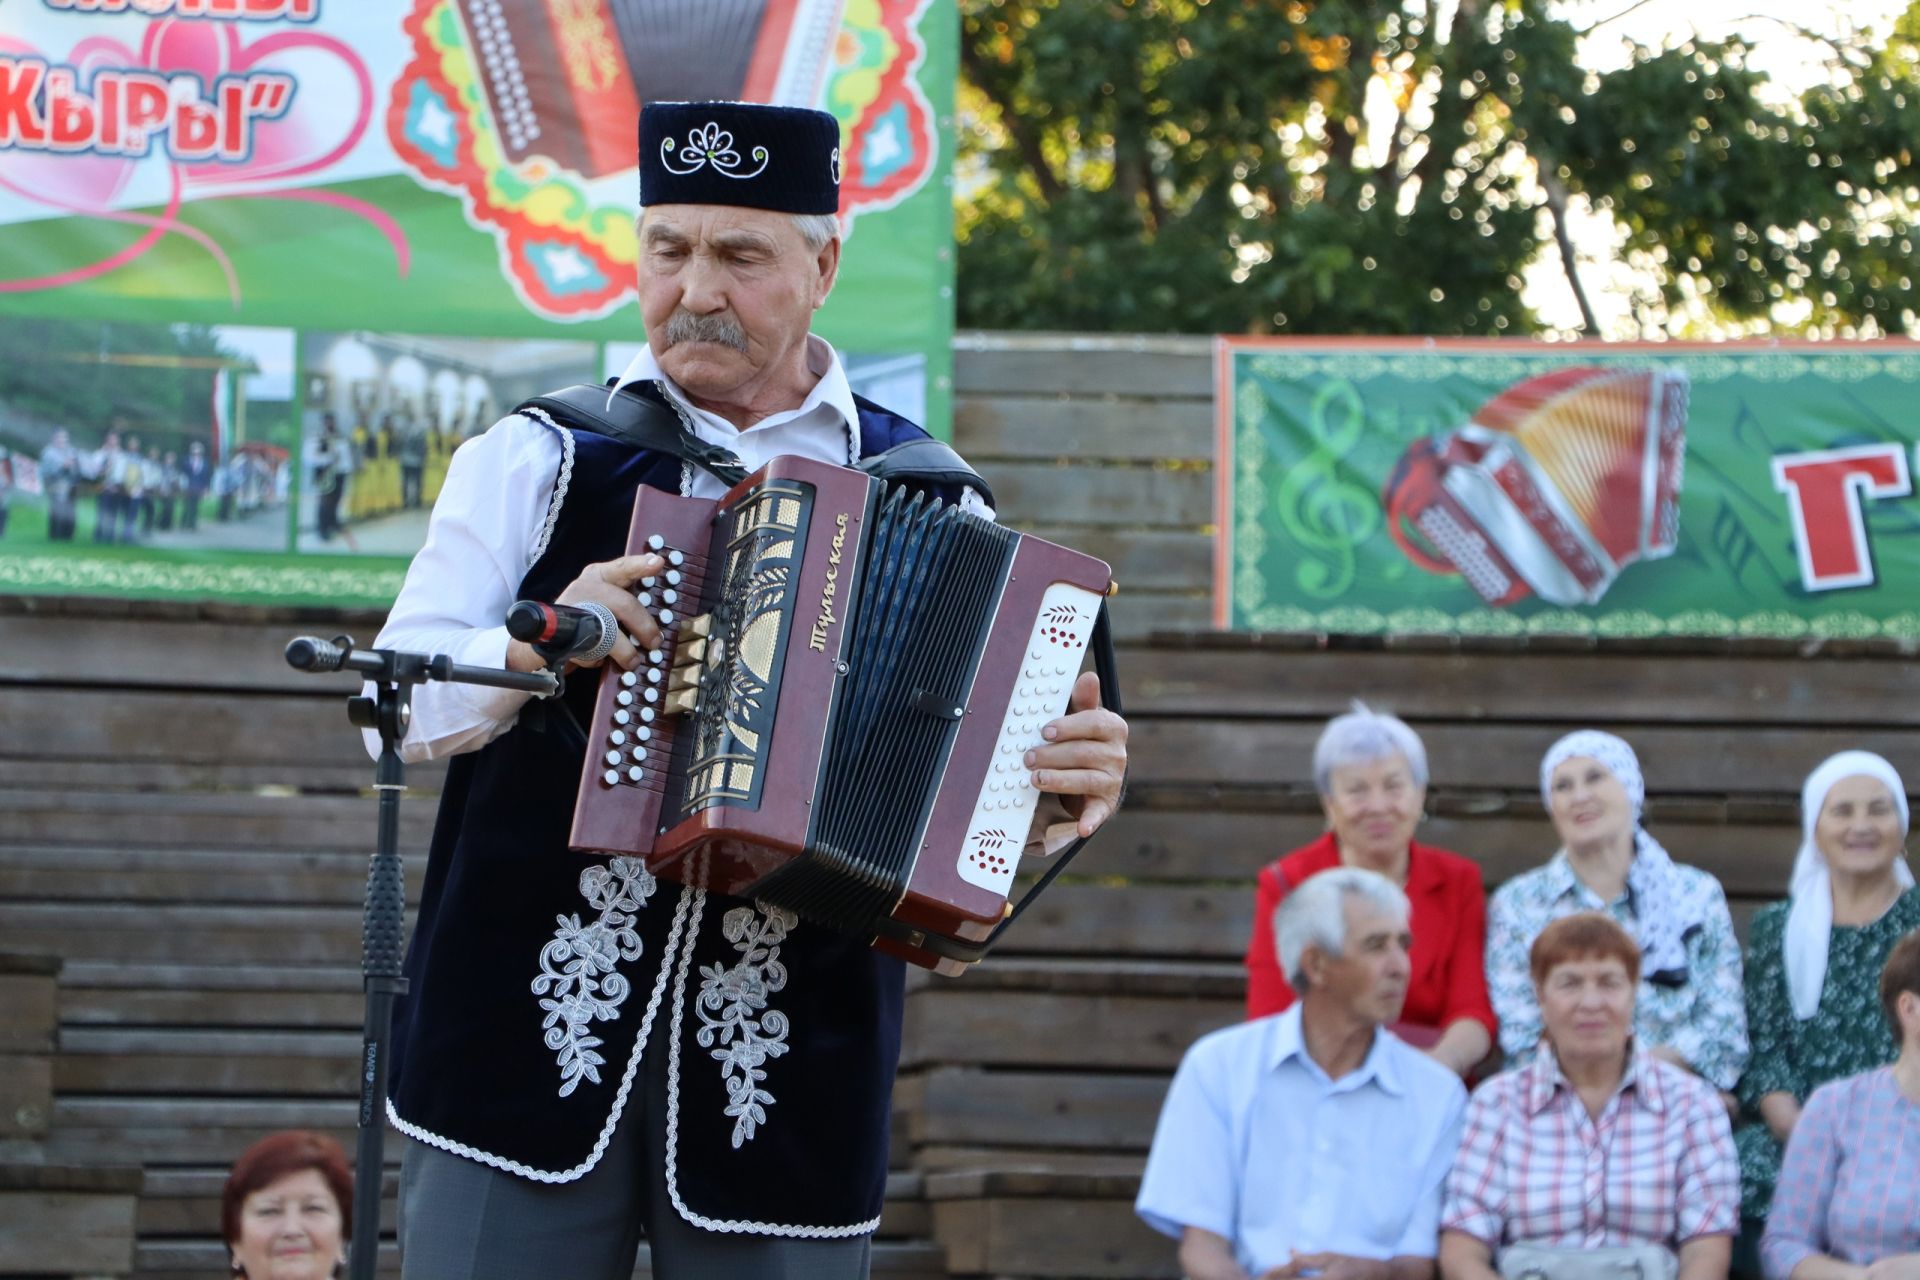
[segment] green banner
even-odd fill
[[[854,388],[948,435],[951,415],[952,223],[949,183],[958,22],[952,0],[10,0],[0,4],[0,590],[366,604],[391,600],[453,449],[528,393],[620,372],[643,339],[634,290],[637,116],[644,100],[714,98],[807,104],[841,120],[843,267],[815,328],[845,355]],[[348,447],[325,443],[322,424],[330,413]]]
[[[1216,620],[1226,627],[1370,634],[1827,637],[1920,639],[1920,504],[1913,481],[1920,427],[1920,345],[1910,343],[1541,345],[1512,342],[1222,339],[1217,348],[1218,504]]]

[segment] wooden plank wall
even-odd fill
[[[989,477],[1005,520],[1109,557],[1123,586],[1117,609],[1133,757],[1129,806],[987,963],[956,981],[914,978],[898,1107],[903,1159],[884,1225],[888,1271],[919,1275],[938,1236],[955,1275],[1143,1277],[1174,1274],[1171,1248],[1136,1224],[1127,1206],[1169,1073],[1193,1038],[1238,1017],[1256,868],[1320,830],[1308,761],[1320,725],[1358,695],[1405,716],[1427,741],[1434,777],[1423,838],[1477,857],[1491,885],[1546,858],[1555,843],[1535,792],[1539,754],[1564,729],[1589,723],[1625,734],[1646,761],[1652,828],[1676,856],[1720,875],[1741,918],[1782,893],[1797,836],[1794,797],[1804,772],[1832,749],[1869,746],[1920,779],[1920,669],[1906,653],[1838,646],[1571,643],[1457,645],[1436,637],[1213,636],[1205,632],[1210,527],[1208,350],[1204,341],[971,336],[958,341],[956,445]],[[150,1165],[140,1216],[142,1275],[182,1274],[219,1264],[205,1233],[218,1166],[262,1129],[298,1122],[346,1131],[358,1013],[358,904],[371,821],[366,762],[340,711],[350,680],[298,677],[278,657],[289,633],[376,630],[368,615],[0,598],[0,948],[63,958],[44,1156],[69,1163]],[[416,885],[439,771],[416,770],[404,825]]]
[[[1156,629],[1206,626],[1210,617],[1212,391],[1209,340],[1193,338],[972,333],[956,338],[954,444],[991,483],[1003,521],[1108,560],[1122,589],[1114,605],[1116,634],[1137,639]]]

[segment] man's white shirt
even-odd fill
[[[1381,1028],[1360,1068],[1332,1081],[1305,1050],[1299,1003],[1285,1012],[1214,1032],[1192,1045],[1180,1065],[1161,1113],[1135,1209],[1154,1228],[1177,1239],[1191,1225],[1230,1240],[1241,1266],[1254,1276],[1287,1262],[1291,1253],[1332,1252],[1377,1259],[1435,1256],[1443,1183],[1458,1148],[1467,1094],[1456,1075]]]
[[[505,665],[509,641],[503,619],[530,567],[551,505],[563,457],[562,445],[550,428],[522,415],[510,415],[456,450],[430,520],[427,540],[411,564],[393,610],[375,642],[376,647],[447,655],[459,663],[499,669]],[[808,368],[819,378],[799,408],[770,415],[743,430],[692,404],[644,346],[618,379],[618,384],[654,380],[702,441],[729,449],[750,473],[777,456],[801,456],[839,465],[859,461],[858,413],[840,356],[822,338],[808,337]],[[529,694],[435,681],[416,688],[402,755],[409,760],[434,759],[481,747],[511,726]],[[690,496],[717,500],[727,489],[716,476],[691,467]],[[969,489],[963,506],[991,517],[993,512]],[[367,734],[369,749],[377,753],[377,737]]]

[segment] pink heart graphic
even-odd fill
[[[142,42],[141,62],[163,74],[189,72],[200,77],[206,94],[220,77],[272,71],[292,78],[297,86],[291,107],[282,115],[253,122],[253,154],[241,163],[210,162],[183,166],[189,184],[275,181],[325,168],[349,152],[362,136],[371,118],[374,94],[371,76],[360,58],[348,45],[334,38],[310,32],[280,32],[243,46],[238,31],[230,25],[163,19],[150,25]]]
[[[13,149],[0,158],[0,183],[18,194],[77,213],[109,210],[133,173],[134,161],[129,158],[88,154],[66,155]],[[102,68],[136,65],[133,52],[117,42],[101,37],[90,37],[76,44],[65,61],[79,70],[82,83],[88,83],[94,71]],[[53,61],[34,48],[15,39],[0,37],[0,54]]]

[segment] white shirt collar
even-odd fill
[[[1302,1004],[1297,1000],[1286,1011],[1275,1016],[1268,1047],[1267,1065],[1269,1070],[1276,1070],[1290,1058],[1297,1057],[1304,1068],[1321,1079],[1327,1079],[1325,1072],[1308,1052],[1304,1042]],[[1390,1093],[1398,1095],[1404,1092],[1400,1076],[1392,1057],[1394,1036],[1385,1027],[1376,1027],[1368,1054],[1360,1066],[1340,1080],[1328,1082],[1346,1088],[1357,1088],[1371,1081]]]
[[[793,409],[770,414],[745,430],[750,432],[776,426],[810,414],[822,408],[828,408],[850,434],[857,429],[858,412],[841,358],[832,346],[817,335],[808,334],[806,350],[808,368],[818,379],[803,402]],[[615,389],[638,381],[655,380],[666,396],[699,425],[718,429],[725,437],[745,434],[727,420],[693,405],[681,388],[662,370],[650,346],[644,344],[619,378]]]

